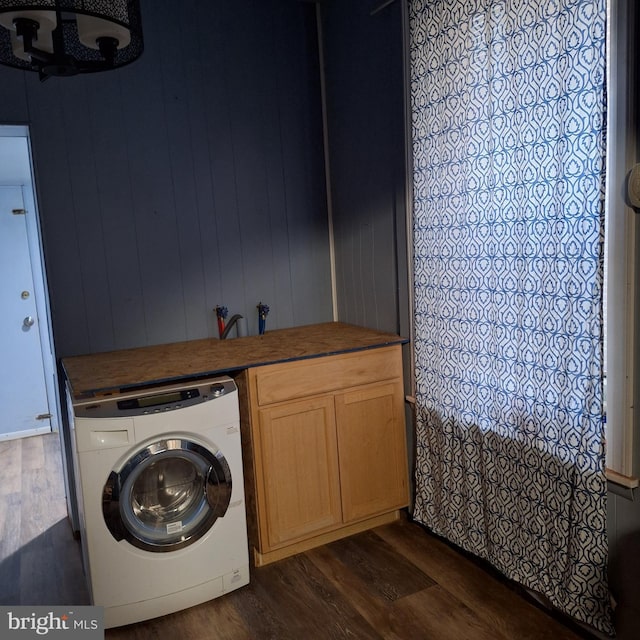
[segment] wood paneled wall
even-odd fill
[[[381,0],[327,0],[321,4],[325,58],[330,168],[336,257],[338,318],[342,321],[408,335],[409,300],[408,295],[406,249],[405,163],[402,19],[403,2],[395,2],[376,12],[385,3]]]
[[[288,0],[237,0],[233,2],[142,0],[145,52],[140,60],[118,71],[39,82],[37,75],[0,67],[3,99],[0,103],[0,122],[30,124],[56,348],[58,357],[207,337],[217,335],[213,308],[220,303],[249,319],[249,333],[257,333],[257,302],[269,303],[268,329],[330,320],[332,311],[315,10],[314,5]]]

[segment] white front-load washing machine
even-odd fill
[[[249,582],[249,569],[237,387],[231,378],[223,377],[146,389],[73,403],[72,441],[84,566],[93,604],[104,607],[106,627],[114,627],[164,615],[216,598]]]

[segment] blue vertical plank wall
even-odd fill
[[[314,4],[286,0],[236,0],[232,3],[207,0],[142,0],[145,51],[140,60],[118,71],[39,82],[36,75],[0,66],[4,100],[0,102],[0,122],[30,124],[56,350],[58,357],[217,336],[213,308],[219,303],[249,318],[249,331],[257,332],[257,303],[262,300],[271,306],[268,329],[331,320],[332,310],[317,39]]]
[[[409,311],[406,250],[405,163],[402,19],[403,1],[397,0],[390,4],[380,0],[327,0],[321,4],[325,66],[331,187],[336,259],[338,318],[344,321],[408,335]]]

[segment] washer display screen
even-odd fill
[[[145,408],[173,403],[192,399],[200,397],[199,389],[195,388],[160,394],[157,394],[121,400],[117,402],[118,409],[122,411],[128,410]]]
[[[148,396],[137,399],[139,407],[145,407],[154,406],[171,402],[181,401],[182,397],[181,392],[174,392],[160,395]]]

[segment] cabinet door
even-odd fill
[[[259,410],[261,454],[262,458],[262,478],[264,490],[264,515],[266,520],[268,547],[272,548],[337,527],[342,522],[334,407],[332,396],[323,396],[266,408]]]
[[[343,518],[345,523],[406,506],[408,502],[408,477],[403,395],[402,383],[399,381],[374,385],[336,395],[335,400],[336,408]]]

